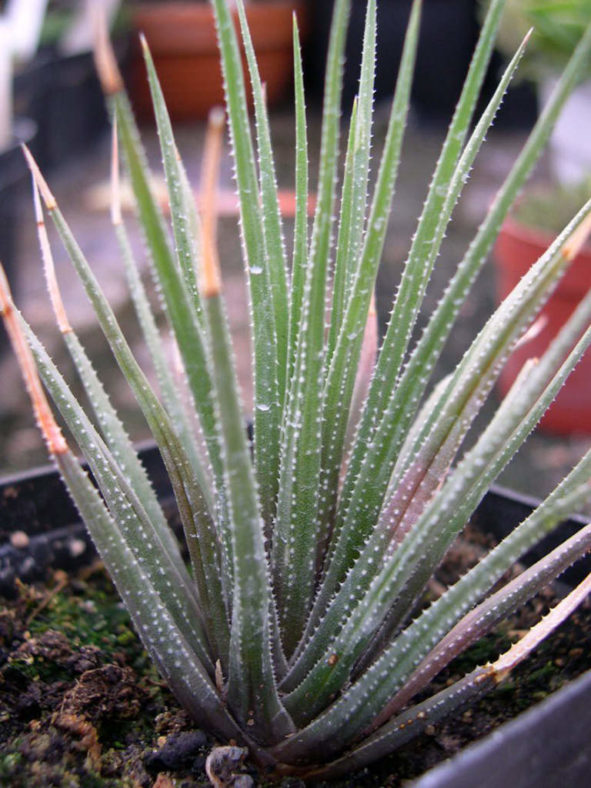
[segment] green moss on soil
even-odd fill
[[[69,579],[58,572],[45,586],[20,586],[18,597],[0,612],[0,784],[18,788],[61,786],[89,788],[149,788],[163,771],[175,785],[190,788],[208,785],[203,766],[209,748],[216,743],[197,730],[162,683],[131,627],[131,622],[105,573],[100,569]],[[537,701],[589,667],[591,632],[589,611],[580,611],[547,642],[498,690],[459,717],[433,729],[375,767],[333,786],[396,786],[416,776]],[[505,650],[518,631],[524,629],[546,609],[553,595],[548,592],[528,606],[496,633],[486,637],[437,679],[436,690]],[[285,788],[303,785],[299,781],[285,780]],[[264,785],[250,768],[257,785]]]

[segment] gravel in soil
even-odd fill
[[[177,786],[187,788],[209,785],[204,768],[207,754],[216,743],[193,724],[165,687],[132,630],[130,621],[101,565],[97,565],[72,578],[56,571],[45,585],[18,585],[18,593],[0,612],[0,784],[15,788],[57,786],[100,788],[139,788]],[[591,604],[581,609],[494,693],[456,718],[427,730],[426,734],[372,768],[334,786],[397,786],[412,779],[553,691],[588,668],[591,651]],[[482,640],[435,681],[436,691],[500,652],[553,604],[555,592],[546,591],[524,608],[497,632]],[[459,570],[476,561],[482,547],[463,544],[453,552],[439,581],[448,582]],[[250,764],[243,766],[258,786],[264,784]],[[298,788],[302,781],[286,778],[283,788]],[[440,585],[435,581],[430,592],[437,595]]]

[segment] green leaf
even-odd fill
[[[377,22],[375,0],[370,0],[367,5],[358,99],[355,103],[351,115],[349,140],[342,193],[340,225],[337,241],[327,358],[329,363],[335,348],[342,322],[342,318],[358,263],[365,229],[368,185],[370,166],[376,50]]]
[[[225,0],[212,0],[218,34],[226,94],[226,100],[239,197],[244,262],[247,267],[253,326],[253,360],[255,408],[254,415],[254,450],[256,474],[262,489],[266,490],[277,473],[277,447],[279,440],[281,409],[278,366],[279,362],[278,337],[281,332],[277,329],[273,283],[275,279],[270,266],[282,264],[281,260],[271,259],[266,248],[258,181],[249,121],[241,56],[230,10]]]
[[[167,606],[157,593],[103,504],[98,494],[72,455],[67,453],[56,456],[58,467],[105,563],[109,568],[109,572],[131,615],[142,640],[171,689],[183,703],[196,721],[224,738],[241,737],[241,732],[228,713],[211,680],[197,656],[187,643],[173,619]]]
[[[356,449],[352,457],[344,486],[340,516],[337,522],[337,534],[343,529],[331,567],[333,582],[328,583],[325,594],[327,598],[334,587],[334,582],[342,575],[354,552],[371,526],[381,503],[389,480],[391,464],[399,452],[444,341],[466,295],[468,283],[472,281],[477,266],[484,261],[488,246],[482,244],[483,234],[482,229],[470,248],[466,261],[462,263],[435,315],[411,357],[398,385],[393,388],[382,413],[378,414],[373,439],[369,441],[370,405],[360,429]],[[503,80],[473,133],[450,184],[439,228],[442,233],[479,146],[502,98],[504,90],[519,58],[519,52],[506,70]],[[535,145],[529,143],[503,189],[500,203],[504,215],[510,204],[509,195],[514,195],[531,168],[547,136],[549,123],[557,111],[554,107],[543,126],[539,124],[534,134]],[[492,213],[500,225],[499,208]],[[488,238],[492,217],[486,221]],[[466,268],[471,268],[473,273],[466,275]]]
[[[284,646],[287,655],[292,652],[303,631],[314,592],[320,522],[318,515],[322,428],[321,420],[322,391],[318,383],[323,379],[324,341],[324,317],[330,236],[335,187],[334,182],[338,143],[338,120],[342,80],[341,60],[345,42],[343,23],[348,14],[350,2],[337,0],[334,11],[335,19],[342,21],[334,26],[329,48],[324,107],[319,192],[310,252],[310,262],[306,269],[300,316],[300,326],[291,388],[288,394],[280,454],[281,459],[279,492],[273,542],[273,573]]]
[[[95,312],[98,322],[125,377],[131,387],[158,445],[172,485],[192,560],[195,565],[198,578],[211,573],[212,579],[208,588],[218,621],[223,622],[225,615],[219,573],[214,570],[219,561],[215,536],[215,526],[208,512],[203,494],[197,483],[186,455],[172,427],[168,415],[155,395],[148,381],[133,355],[111,308],[57,205],[50,205],[49,210],[59,234]],[[227,649],[220,644],[222,653],[227,653]],[[208,558],[201,558],[201,549]],[[220,638],[224,634],[220,627]]]
[[[170,416],[173,427],[189,459],[199,485],[202,490],[210,513],[215,512],[213,475],[207,452],[203,445],[203,436],[198,432],[197,424],[191,422],[191,417],[187,411],[187,406],[192,403],[183,403],[183,394],[190,400],[185,377],[180,369],[176,379],[171,373],[170,360],[167,356],[159,330],[135,261],[125,226],[122,221],[118,221],[115,230],[131,297],[151,360],[154,367],[163,402]],[[180,386],[178,381],[182,376],[182,381]]]
[[[216,405],[220,428],[219,434],[230,518],[234,577],[228,689],[228,698],[234,713],[243,725],[251,725],[259,740],[268,741],[293,732],[293,726],[280,701],[273,674],[271,597],[262,523],[254,476],[240,407],[227,327],[220,296],[210,293],[203,299],[211,340],[211,365],[216,394]]]
[[[479,93],[486,74],[505,0],[493,0],[482,27],[478,43],[432,179],[425,205],[415,233],[391,314],[368,404],[368,411],[372,416],[382,411],[388,394],[398,379],[411,334],[438,251],[443,232],[448,217],[443,211],[452,179],[457,172],[458,164]]]
[[[128,468],[120,466],[100,437],[34,333],[23,321],[23,326],[34,355],[41,377],[66,422],[75,435],[77,442],[85,456],[119,530],[120,535],[141,565],[144,572],[177,623],[183,636],[199,656],[200,661],[213,672],[213,664],[203,627],[203,613],[208,610],[207,581],[211,582],[211,567],[205,567],[205,577],[198,575],[204,582],[199,583],[199,599],[195,595],[195,590],[180,558],[178,547],[170,547],[171,536],[161,514],[154,520],[140,495],[144,490],[135,488],[131,482],[133,477]],[[195,570],[201,573],[202,567],[198,565]]]
[[[408,114],[412,78],[418,42],[421,2],[415,2],[412,7],[391,111],[385,144],[374,193],[363,247],[351,287],[351,291],[328,374],[325,389],[323,444],[323,473],[321,486],[325,493],[324,510],[329,521],[333,521],[350,409],[367,318],[379,263],[381,258],[397,176],[404,130]],[[330,558],[325,559],[325,567],[332,565],[335,538],[340,527],[338,518],[331,537]],[[317,608],[323,603],[317,598]],[[310,625],[316,620],[313,615]]]
[[[211,388],[206,361],[205,341],[194,315],[193,303],[169,247],[164,224],[159,208],[151,190],[149,174],[134,118],[126,96],[120,92],[111,99],[141,222],[169,317],[172,324],[204,435],[212,467],[217,481],[221,472],[220,458],[216,454],[217,446],[211,396]]]
[[[180,563],[181,557],[178,544],[169,528],[153,488],[121,421],[112,405],[104,388],[76,334],[72,330],[63,336],[93,409],[96,419],[107,445],[123,475],[130,482],[130,487],[141,502],[162,543],[172,560]]]
[[[356,746],[355,750],[330,763],[324,768],[310,770],[310,777],[336,777],[355,769],[386,755],[411,740],[424,731],[428,724],[434,724],[477,699],[496,686],[497,682],[493,671],[486,667],[476,669],[467,676],[423,702],[404,711],[377,731],[373,735]],[[303,732],[274,748],[274,755],[286,763],[299,763],[303,757],[311,760],[315,758],[319,762],[324,762],[327,750],[332,750],[337,740],[330,738],[330,747],[326,747],[326,741],[310,743]]]
[[[499,453],[507,463],[545,410],[534,413],[530,422],[526,417],[532,403],[528,398],[516,400],[522,410],[506,418],[507,405],[435,497],[430,502],[383,565],[380,560],[401,512],[396,508],[386,511],[374,533],[364,546],[359,558],[345,579],[284,684],[287,689],[297,681],[303,682],[285,699],[288,710],[300,706],[299,699],[305,695],[315,699],[307,702],[305,712],[307,718],[323,705],[323,700],[339,689],[349,676],[350,669],[368,645],[387,615],[405,616],[417,594],[434,570],[453,538],[463,526],[494,477],[493,473],[485,474],[493,467],[497,474],[502,469],[493,463]],[[462,396],[461,377],[475,387],[474,397],[480,401],[479,386],[487,387],[486,379],[506,356],[512,334],[539,305],[539,298],[558,277],[566,264],[562,251],[563,246],[586,216],[587,205],[524,278],[516,289],[492,317],[464,358],[447,386],[430,437],[439,444],[446,433],[453,435],[454,406]],[[569,361],[571,369],[582,351],[584,342]],[[558,380],[554,392],[548,395],[547,407],[560,384]],[[331,664],[327,659],[335,652],[339,658]],[[517,424],[518,441],[510,440]],[[406,490],[403,476],[400,480],[400,490]],[[457,423],[464,427],[460,416]]]
[[[386,140],[374,193],[363,253],[356,280],[353,285],[337,347],[333,356],[326,384],[324,404],[323,463],[321,487],[325,496],[323,512],[329,521],[334,507],[342,461],[344,443],[357,370],[357,364],[364,334],[374,281],[386,234],[386,228],[396,181],[404,128],[409,108],[410,90],[418,38],[421,3],[416,1],[412,8],[393,101]],[[332,593],[325,581],[316,602],[316,611],[320,610]],[[308,623],[308,629],[318,620],[314,613]],[[335,556],[330,553],[325,566],[331,566]]]
[[[273,406],[279,411],[273,426],[278,427],[280,419],[280,410],[286,395],[286,385],[288,350],[289,310],[287,262],[268,116],[264,94],[242,0],[237,4],[245,50],[248,62],[254,100],[257,134],[260,182],[262,224],[272,300],[277,346],[277,404]],[[265,464],[258,476],[262,514],[266,523],[270,524],[275,513],[279,480],[278,473],[269,470],[279,466],[279,440],[271,442],[274,436],[269,436],[269,441],[263,435],[261,439],[265,441]],[[268,404],[257,400],[258,410]]]
[[[202,314],[196,276],[198,260],[198,224],[194,196],[186,187],[187,177],[177,149],[167,108],[151,54],[143,35],[141,41],[156,121],[169,198],[170,212],[175,243],[176,254],[186,289],[198,317]]]
[[[302,57],[297,21],[294,16],[294,72],[296,140],[295,180],[296,192],[296,209],[291,284],[291,300],[289,312],[288,381],[293,380],[301,320],[302,301],[304,292],[305,271],[308,259],[308,216],[309,182],[308,141]],[[284,413],[287,413],[287,391],[283,407]]]

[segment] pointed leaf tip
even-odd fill
[[[213,106],[210,111],[208,118],[208,122],[210,127],[216,130],[222,130],[225,123],[225,111],[222,106]]]
[[[54,260],[44,219],[39,192],[37,184],[33,181],[33,197],[37,228],[37,232],[43,264],[47,287],[59,330],[63,334],[71,332],[72,328],[69,322],[58,283],[55,268]]]
[[[492,666],[498,683],[502,680],[522,661],[578,607],[591,593],[591,573],[549,612],[540,622],[533,627],[516,643],[506,652],[500,656]]]
[[[586,243],[591,233],[591,200],[587,205],[589,211],[586,217],[572,234],[563,247],[562,254],[567,261],[572,262]]]
[[[106,16],[100,4],[91,3],[94,40],[94,55],[95,65],[103,91],[107,97],[123,91],[123,82],[116,58],[109,36]]]
[[[57,209],[57,202],[51,191],[36,162],[28,147],[23,143],[21,146],[25,159],[44,202],[46,206],[47,210],[51,211]]]

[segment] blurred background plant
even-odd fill
[[[562,70],[574,48],[591,20],[591,3],[587,0],[508,0],[496,45],[509,58],[530,27],[534,27],[534,33],[524,57],[520,72],[521,77],[539,81]],[[581,80],[591,77],[591,63],[586,74],[582,74]],[[487,8],[490,2],[486,0],[481,4]]]
[[[532,38],[525,54],[520,74],[537,84],[540,105],[544,106],[548,101],[556,83],[557,77],[587,26],[591,21],[591,2],[587,0],[508,0],[497,45],[507,59],[529,28],[533,28]],[[591,62],[580,74],[579,87],[574,90],[555,128],[550,143],[552,174],[555,179],[564,183],[575,184],[585,179],[591,170],[591,140],[589,134],[583,131],[591,121]],[[488,0],[484,0],[481,4],[484,10],[489,4]]]
[[[546,183],[542,183],[532,186],[524,197],[516,204],[513,215],[516,220],[527,227],[540,229],[549,233],[557,234],[573,214],[580,209],[591,196],[591,175],[574,184],[569,185],[559,184],[552,186]]]
[[[572,208],[580,207],[591,195],[591,137],[588,132],[591,122],[591,61],[581,71],[578,85],[567,101],[550,138],[547,171],[536,175],[536,181],[524,191],[503,228],[495,253],[497,264],[497,293],[500,300],[514,286],[537,255],[545,249],[559,230],[561,218]],[[497,46],[506,59],[528,29],[533,28],[532,38],[524,56],[520,76],[535,83],[541,112],[548,103],[556,87],[558,75],[591,20],[591,2],[587,0],[508,0],[500,28]],[[589,283],[588,252],[583,251],[566,278],[560,284],[544,313],[545,325],[528,348],[517,349],[501,378],[502,391],[506,392],[518,373],[520,366],[529,355],[542,352],[584,295]],[[588,353],[542,423],[544,427],[562,433],[591,431],[591,411],[586,405],[591,399],[591,360]],[[488,0],[483,0],[481,10],[489,6]]]

